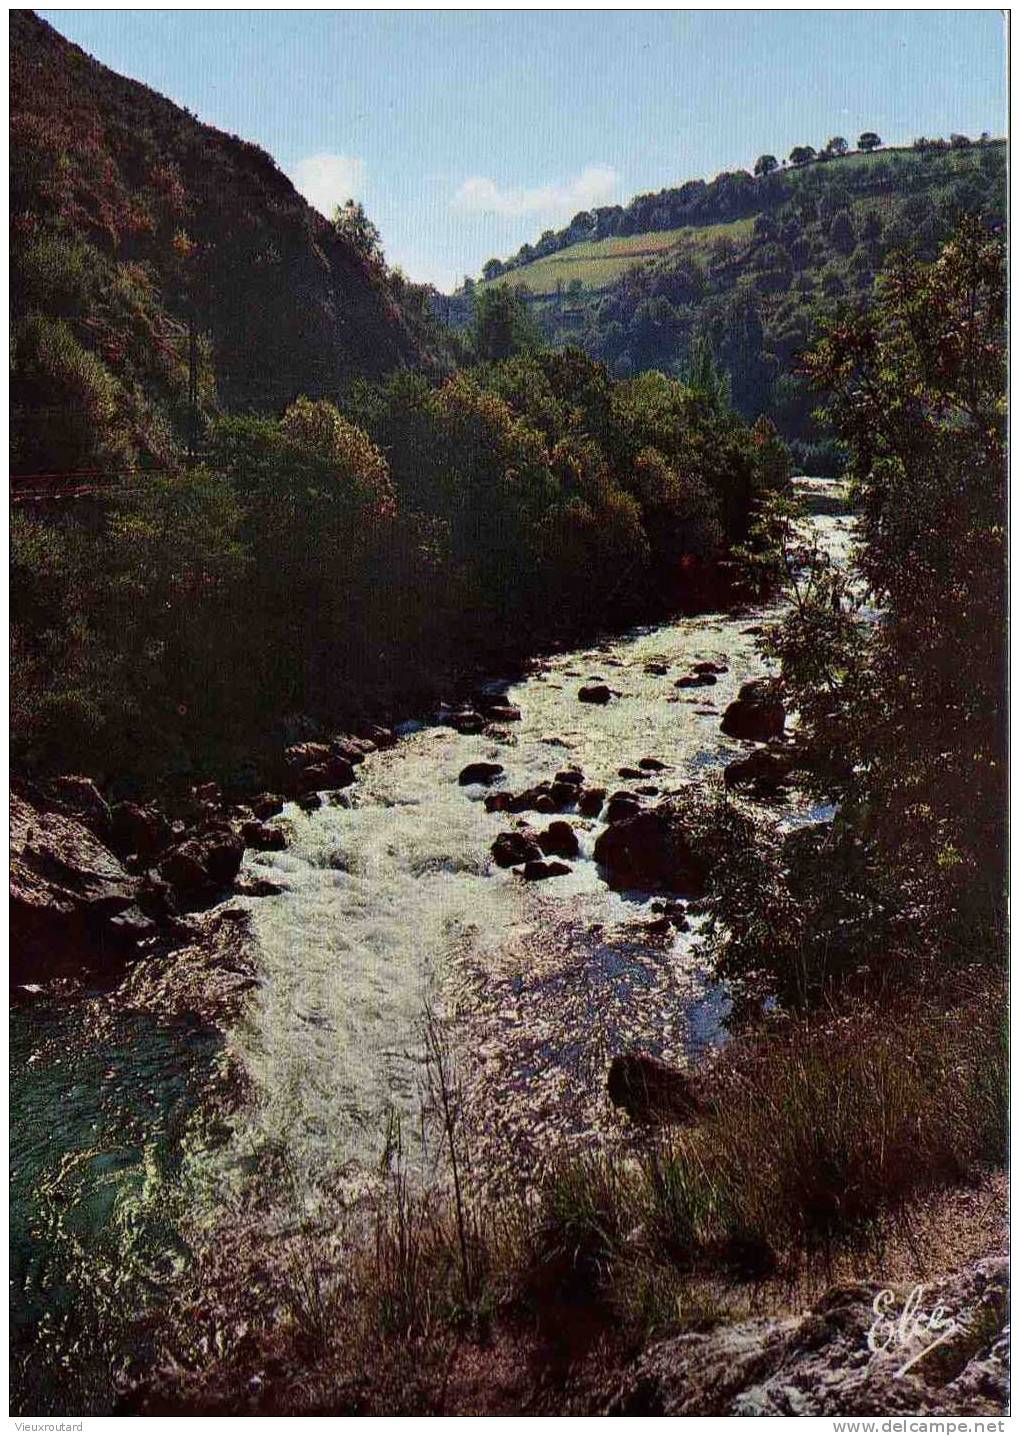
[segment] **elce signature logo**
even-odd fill
[[[920,1347],[897,1368],[895,1375],[901,1377],[933,1351],[957,1334],[967,1330],[966,1324],[951,1317],[940,1302],[929,1313],[922,1308],[924,1287],[919,1284],[912,1289],[898,1315],[896,1311],[897,1296],[890,1288],[877,1293],[871,1306],[875,1318],[867,1334],[867,1345],[871,1352],[907,1351],[919,1343]]]

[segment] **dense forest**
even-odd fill
[[[844,307],[867,304],[878,272],[893,253],[931,260],[965,214],[976,214],[999,226],[1005,215],[1005,144],[985,137],[974,143],[957,134],[949,141],[920,139],[910,148],[845,154],[846,141],[830,141],[829,147],[779,171],[770,155],[758,160],[755,176],[743,171],[637,198],[628,205],[579,214],[564,231],[547,234],[505,264],[488,263],[482,291],[495,284],[518,287],[547,342],[577,344],[620,377],[652,367],[683,376],[706,344],[730,379],[733,404],[747,419],[767,412],[794,447],[799,464],[814,473],[841,463],[829,435],[811,417],[815,402],[796,364],[824,321]],[[476,289],[471,285],[454,299],[451,318],[465,323]]]

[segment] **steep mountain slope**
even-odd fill
[[[963,213],[977,213],[993,224],[1002,224],[1005,207],[1005,143],[988,140],[972,144],[957,136],[953,141],[919,141],[913,149],[850,155],[756,177],[743,171],[637,198],[628,206],[580,213],[563,232],[547,234],[506,263],[488,262],[482,286],[519,286],[546,336],[556,344],[577,343],[621,377],[650,368],[683,373],[703,339],[730,377],[734,402],[748,418],[769,411],[789,437],[807,441],[821,437],[811,418],[813,400],[795,374],[797,354],[807,345],[821,318],[841,303],[868,300],[876,274],[892,252],[906,250],[931,258]],[[451,317],[463,316],[470,294],[454,297]]]
[[[376,374],[432,361],[418,293],[398,299],[382,264],[362,255],[300,197],[269,156],[255,146],[211,128],[149,89],[98,64],[29,11],[10,14],[12,256],[15,333],[15,462],[24,467],[165,456],[183,440],[188,413],[188,322],[192,315],[198,336],[199,395],[208,406],[215,391],[225,406],[277,410],[298,393],[329,393],[351,374]],[[95,453],[68,410],[87,410],[106,435]],[[46,438],[38,421],[55,413],[61,433]]]

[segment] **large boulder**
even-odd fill
[[[360,730],[360,736],[373,742],[377,749],[387,749],[396,745],[397,737],[391,729],[384,726],[369,723],[364,725]]]
[[[358,739],[345,735],[340,735],[333,738],[329,745],[329,756],[343,759],[353,766],[363,763],[366,753],[373,750],[374,743],[367,747]],[[316,766],[329,759],[321,755],[315,759]]]
[[[578,810],[584,817],[597,818],[601,811],[606,799],[606,789],[601,787],[587,787],[582,790],[577,802]]]
[[[648,1053],[633,1051],[615,1055],[610,1065],[607,1081],[608,1095],[615,1106],[626,1111],[633,1121],[649,1124],[657,1121],[694,1122],[704,1113],[705,1106],[691,1078],[681,1070]]]
[[[179,901],[185,906],[206,900],[233,883],[241,864],[245,845],[243,839],[225,823],[188,838],[170,849],[163,857],[158,866],[159,875],[174,891]]]
[[[241,829],[241,834],[245,847],[260,851],[280,851],[286,847],[286,835],[279,825],[268,823],[255,819],[243,822]]]
[[[274,793],[264,792],[258,794],[251,799],[250,806],[255,817],[260,820],[264,820],[276,816],[282,811],[284,804],[283,798]]]
[[[606,806],[605,821],[609,824],[615,824],[625,818],[631,817],[641,810],[640,800],[635,794],[626,790],[619,790],[611,795]]]
[[[471,735],[481,733],[485,727],[488,719],[476,710],[468,708],[452,714],[447,719],[448,724],[458,732],[464,735]]]
[[[368,740],[339,739],[334,743],[308,742],[292,745],[284,754],[289,790],[294,797],[324,790],[345,788],[355,781],[354,760],[359,762],[366,752],[375,748]]]
[[[151,927],[140,913],[129,932],[125,924],[113,925],[113,919],[135,909],[141,880],[128,874],[114,853],[79,819],[57,812],[40,810],[18,795],[11,796],[10,887],[11,979],[17,981],[48,976],[120,955]]]
[[[700,895],[704,891],[708,867],[684,833],[681,819],[674,805],[667,800],[654,807],[641,809],[612,823],[598,836],[594,851],[595,860],[604,868],[608,882],[613,888]]]
[[[331,745],[323,742],[306,741],[292,745],[284,751],[284,762],[288,770],[295,773],[310,766],[322,764],[328,761],[332,753]]]
[[[612,691],[605,683],[594,683],[582,687],[578,693],[578,700],[588,704],[603,705],[608,703],[612,696]]]
[[[482,694],[478,696],[475,705],[476,710],[482,713],[488,722],[519,722],[522,716],[520,708],[513,704],[507,694]]]
[[[764,742],[782,736],[785,725],[786,712],[774,679],[756,679],[742,685],[735,700],[726,707],[721,727],[724,734],[734,738]]]

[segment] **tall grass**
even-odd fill
[[[711,1115],[698,1127],[666,1130],[637,1150],[583,1157],[554,1172],[542,1198],[548,1245],[550,1227],[558,1231],[560,1244],[576,1253],[579,1279],[587,1281],[595,1261],[607,1296],[633,1290],[635,1267],[665,1270],[756,1279],[772,1273],[794,1274],[813,1264],[826,1267],[840,1248],[880,1248],[890,1232],[908,1222],[911,1206],[939,1186],[961,1183],[1005,1162],[1008,1061],[1003,983],[985,974],[947,1006],[945,993],[878,1002],[857,1000],[827,1014],[781,1022],[733,1044],[703,1078]]]

